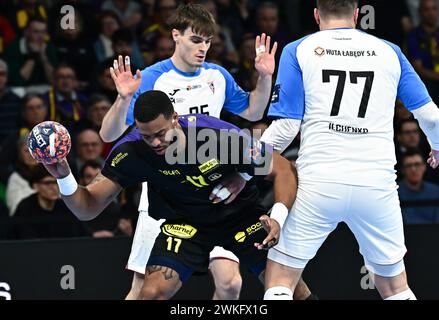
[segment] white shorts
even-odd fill
[[[130,254],[126,268],[132,271],[143,274],[145,273],[145,269],[156,238],[160,232],[160,226],[165,220],[163,219],[157,220],[149,216],[147,209],[148,209],[147,188],[147,184],[143,182],[142,187],[143,187],[139,207],[139,214],[132,245]],[[228,259],[239,263],[239,259],[235,254],[220,247],[215,247],[210,253],[210,260],[217,259]]]
[[[278,245],[269,251],[268,258],[281,264],[300,269],[304,268],[307,262],[314,257],[317,251],[330,233],[334,230],[339,222],[345,222],[353,233],[359,245],[359,249],[365,260],[380,265],[389,265],[394,264],[402,260],[406,252],[404,243],[403,224],[397,188],[385,189],[338,184],[334,183],[300,182],[295,203],[282,229]]]

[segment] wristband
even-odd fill
[[[282,228],[285,221],[288,215],[289,211],[288,208],[282,203],[279,202],[275,203],[271,210],[270,218],[273,219],[275,219],[279,224],[281,228]]]
[[[67,177],[61,179],[57,179],[57,183],[59,187],[60,193],[65,196],[69,196],[73,194],[77,189],[78,185],[75,178],[71,172]]]

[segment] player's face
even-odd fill
[[[196,68],[201,67],[206,57],[207,51],[209,50],[213,36],[207,36],[194,33],[191,28],[187,28],[183,34],[175,30],[173,34],[176,41],[176,54],[178,58],[188,69],[182,71],[189,72],[194,72]]]
[[[149,122],[144,123],[136,121],[137,126],[142,137],[148,146],[152,148],[154,152],[158,155],[165,155],[166,149],[172,142],[166,140],[166,134],[171,130],[175,129],[174,125],[176,121],[176,113],[172,118],[166,119],[162,113],[160,116],[153,120]]]

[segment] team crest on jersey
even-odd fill
[[[213,81],[209,81],[208,84],[208,85],[214,95],[215,92],[215,87]]]
[[[320,57],[324,55],[325,53],[325,49],[321,47],[317,47],[314,51],[316,55]]]

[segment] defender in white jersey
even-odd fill
[[[172,34],[176,47],[173,56],[136,73],[137,77],[133,79],[129,65],[129,58],[125,57],[125,65],[121,56],[110,71],[120,94],[104,120],[100,134],[104,141],[114,141],[133,123],[133,107],[138,96],[148,90],[159,90],[165,92],[173,103],[175,109],[179,114],[202,113],[219,118],[222,107],[251,121],[260,120],[270,97],[272,76],[275,66],[274,57],[277,45],[275,42],[270,53],[270,38],[263,34],[255,39],[257,55],[254,66],[260,74],[256,89],[250,93],[244,92],[225,69],[220,66],[204,62],[215,28],[215,23],[212,17],[201,5],[186,5],[178,9],[171,23],[173,27]],[[146,264],[156,237],[160,231],[159,227],[163,221],[154,219],[148,215],[147,183],[144,183],[139,208],[139,218],[127,267],[135,272],[132,289],[127,298],[136,298],[142,284]],[[210,270],[214,278],[216,288],[213,299],[238,299],[241,286],[241,278],[239,272],[238,258],[229,251],[216,247],[211,253]],[[227,201],[232,201],[244,186],[245,180],[236,178],[228,181],[221,181],[222,187],[218,193],[225,192],[230,195]],[[304,283],[298,290],[297,297],[306,298],[311,294]]]
[[[400,99],[419,121],[421,127],[429,139],[432,149],[431,157],[428,161],[433,168],[437,167],[439,158],[439,111],[432,101],[419,77],[397,46],[355,29],[358,15],[358,2],[354,0],[320,0],[315,11],[315,17],[321,31],[289,44],[283,50],[269,115],[276,119],[263,135],[262,140],[274,145],[275,149],[281,151],[301,132],[301,145],[297,162],[299,183],[296,201],[284,224],[278,245],[270,250],[267,267],[265,299],[292,298],[292,292],[304,268],[339,222],[345,222],[356,237],[367,268],[374,276],[375,285],[383,299],[415,299],[413,292],[408,287],[403,259],[406,252],[404,242],[403,225],[396,184],[394,166],[396,162],[393,138],[393,118],[396,99]]]

